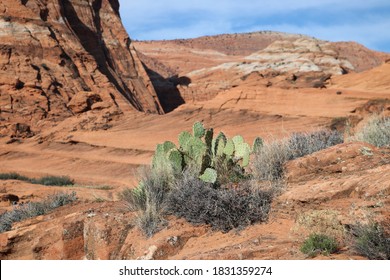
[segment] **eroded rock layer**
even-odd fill
[[[140,111],[155,113],[161,113],[162,109],[157,98],[156,94],[132,44],[120,20],[118,0],[28,0],[16,1],[6,0],[0,2],[0,116],[1,122],[0,133],[5,133],[14,123],[25,123],[29,126],[37,127],[42,120],[60,120],[72,115],[91,110],[105,110],[111,112],[118,112],[133,108]]]

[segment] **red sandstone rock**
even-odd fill
[[[125,111],[133,109],[154,113],[162,113],[162,109],[150,81],[122,24],[119,15],[119,4],[117,0],[90,1],[62,1],[46,0],[14,1],[8,0],[0,2],[0,116],[3,120],[2,125],[8,126],[23,118],[35,130],[37,122],[44,120],[60,120],[85,110],[70,111],[67,105],[80,92],[96,93],[105,103],[104,107],[110,107]],[[80,105],[88,108],[89,104]]]

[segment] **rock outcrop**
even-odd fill
[[[16,1],[6,0],[0,2],[0,114],[1,124],[0,131],[5,131],[11,124],[19,122],[36,128],[42,120],[60,120],[87,110],[99,110],[124,111],[130,108],[145,112],[158,113],[163,112],[153,87],[134,48],[132,43],[121,22],[118,0],[66,0],[62,1],[46,0],[34,0]],[[82,100],[85,104],[79,104]]]
[[[353,42],[329,42],[306,36],[286,33],[265,31],[256,33],[236,34],[229,34],[214,36],[207,36],[194,39],[163,41],[135,42],[137,49],[149,58],[144,61],[152,74],[151,78],[162,103],[169,101],[171,106],[188,102],[210,100],[218,94],[239,86],[246,86],[250,83],[260,87],[274,87],[287,89],[294,88],[321,88],[326,87],[331,77],[349,73],[365,71],[381,65],[390,58],[389,54],[372,51],[361,45]],[[179,83],[175,77],[185,78],[189,83]],[[174,75],[165,71],[161,64],[174,71]]]

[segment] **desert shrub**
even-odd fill
[[[355,140],[366,142],[375,146],[380,147],[390,147],[390,117],[383,117],[373,116],[368,122],[355,136]]]
[[[139,186],[135,189],[126,189],[120,194],[120,198],[125,201],[128,208],[132,211],[138,211],[137,219],[137,223],[146,236],[150,237],[155,233],[164,222],[162,211],[165,199],[169,190],[169,186],[172,179],[169,174],[160,169],[145,168],[140,170],[140,174],[141,180]]]
[[[288,145],[291,151],[290,158],[291,159],[302,157],[327,148],[344,142],[343,134],[336,130],[321,130],[317,131],[304,133],[293,133],[290,137],[288,141]]]
[[[17,173],[1,173],[0,176],[0,180],[19,180],[27,182],[34,184],[37,184],[49,186],[63,186],[74,185],[74,181],[67,176],[46,176],[36,179],[23,176]]]
[[[284,174],[284,164],[289,160],[299,158],[343,142],[343,136],[339,131],[320,130],[318,131],[303,133],[293,133],[289,138],[280,140],[273,141],[269,143],[264,144],[262,148],[255,153],[255,159],[253,163],[253,172],[256,179],[263,180],[278,181],[282,179]]]
[[[0,176],[0,180],[15,180],[27,181],[31,180],[27,177],[21,175],[17,173],[11,172],[13,173],[1,173]]]
[[[311,234],[304,242],[300,248],[301,252],[306,254],[310,257],[313,257],[320,253],[327,255],[331,254],[337,251],[338,247],[337,241],[333,238],[323,234]]]
[[[73,185],[74,183],[74,181],[67,176],[46,176],[38,179],[31,179],[30,182],[34,184],[38,184],[48,186],[66,186]]]
[[[188,221],[194,224],[210,224],[212,228],[226,232],[235,228],[241,228],[257,222],[263,222],[267,220],[271,202],[271,195],[267,192],[253,189],[250,185],[249,181],[242,183],[235,188],[216,187],[212,184],[204,182],[196,177],[190,176],[183,176],[182,179],[177,181],[176,185],[170,193],[167,200],[167,213],[184,218]]]
[[[343,225],[338,218],[340,214],[338,211],[330,210],[310,210],[303,213],[298,216],[296,220],[296,225],[293,231],[306,233],[311,234],[324,234],[330,237],[334,238],[341,243],[342,243],[345,237],[345,229]]]
[[[289,159],[291,155],[291,151],[287,141],[285,139],[281,140],[276,140],[269,143],[264,144],[261,150],[256,153],[253,163],[253,172],[256,179],[262,180],[277,181],[282,179],[284,172],[284,165]]]
[[[359,223],[352,226],[350,232],[352,236],[352,246],[357,253],[370,259],[375,260],[390,260],[390,236],[386,235],[383,229],[379,224],[375,223],[363,224]]]
[[[17,206],[13,210],[3,213],[0,217],[0,232],[8,231],[12,228],[12,224],[23,220],[42,215],[46,214],[52,210],[70,203],[75,201],[77,199],[75,191],[70,194],[64,193],[60,193],[47,197],[44,201],[40,202],[31,202]]]

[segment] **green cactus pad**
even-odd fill
[[[235,157],[242,160],[241,161],[240,165],[243,167],[246,167],[249,163],[249,159],[251,151],[249,144],[245,143],[240,143],[242,144],[237,145],[235,153]]]
[[[215,137],[212,141],[212,152],[214,157],[216,154],[216,150],[217,144],[216,143],[216,139]]]
[[[217,135],[216,140],[217,141],[219,141],[221,138],[224,142],[225,145],[227,141],[227,138],[223,132],[221,132]]]
[[[232,157],[235,151],[235,145],[232,139],[229,139],[226,143],[223,153],[227,155],[227,156]]]
[[[256,153],[260,151],[263,146],[263,139],[259,137],[256,137],[254,140],[252,149],[252,153]]]
[[[249,165],[250,157],[250,155],[249,154],[245,154],[242,158],[241,162],[239,162],[239,164],[241,167],[245,167]]]
[[[166,155],[171,149],[177,148],[176,147],[176,146],[173,142],[167,141],[166,141],[161,145],[163,145],[163,149]]]
[[[212,143],[213,137],[213,129],[211,128],[207,130],[206,129],[205,136],[205,143],[209,151],[211,152]]]
[[[236,146],[245,142],[243,137],[241,135],[237,135],[232,138],[232,139],[236,147],[238,147]]]
[[[186,145],[187,147],[188,142],[192,137],[192,136],[189,132],[185,131],[184,131],[182,132],[181,132],[178,138],[180,147],[184,149],[185,149]]]
[[[165,153],[164,149],[164,145],[162,144],[157,144],[155,152],[155,155],[163,155]]]
[[[152,167],[155,167],[160,166],[161,162],[165,159],[165,155],[164,146],[163,144],[159,144],[156,146],[156,150],[152,160]]]
[[[206,131],[203,125],[204,124],[200,122],[196,122],[195,124],[194,122],[193,129],[193,136],[198,138],[202,138],[205,134]]]
[[[203,181],[209,183],[215,183],[217,179],[217,171],[211,168],[207,168],[204,172],[199,178]]]
[[[225,147],[226,141],[227,141],[226,137],[223,132],[220,132],[214,140],[213,138],[212,150],[213,156],[222,156],[223,154],[223,150]]]
[[[214,155],[217,156],[222,156],[224,153],[225,145],[226,143],[224,139],[220,138],[216,144],[216,147],[214,149]]]
[[[190,163],[187,158],[188,156],[189,160],[189,161],[193,161],[193,163],[199,166],[202,165],[202,160],[207,150],[207,147],[205,143],[203,143],[201,139],[194,137],[192,137],[189,141],[187,146],[187,150],[182,151],[186,157],[186,164]]]
[[[175,174],[178,174],[182,172],[183,164],[183,159],[182,155],[179,150],[175,149],[173,149],[168,152],[168,158],[171,165],[173,169]]]
[[[249,144],[245,143],[240,143],[242,144],[238,144],[235,148],[235,156],[241,158],[245,156],[246,155],[250,155],[251,150]]]

